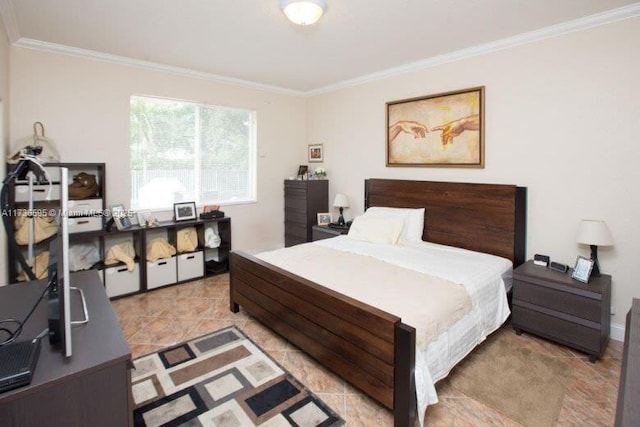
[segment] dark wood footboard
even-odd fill
[[[400,318],[343,295],[242,252],[233,252],[230,257],[231,266],[230,293],[230,309],[236,313],[240,307],[310,355],[323,365],[394,412],[395,426],[413,426],[416,410],[414,371],[415,361],[415,329],[402,323]]]

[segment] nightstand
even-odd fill
[[[348,228],[333,228],[326,226],[313,225],[312,230],[312,241],[322,240],[325,239],[335,237],[340,235],[347,234],[349,230]]]
[[[598,277],[591,277],[587,285],[571,278],[572,269],[565,273],[558,272],[545,267],[535,265],[531,260],[514,269],[512,325],[518,335],[524,331],[529,332],[587,353],[592,363],[602,356],[609,338],[610,326],[611,276],[602,274]]]

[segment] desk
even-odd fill
[[[131,362],[130,350],[96,271],[87,271],[72,274],[72,286],[79,287],[84,291],[90,320],[88,324],[72,327],[72,358],[65,358],[60,351],[51,347],[46,337],[43,341],[35,374],[30,385],[8,391],[0,394],[0,426],[8,427],[47,426],[93,426],[123,426],[132,425],[132,408],[130,370]],[[0,317],[23,319],[43,290],[46,284],[41,281],[0,287]],[[19,339],[24,340],[36,337],[47,325],[47,301],[45,297],[29,320]],[[80,302],[77,292],[72,292],[72,319],[82,319]]]

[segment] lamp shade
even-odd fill
[[[346,195],[342,194],[336,194],[333,204],[334,207],[349,207],[349,203],[348,198]]]
[[[326,10],[327,6],[325,0],[280,0],[280,8],[290,21],[298,25],[304,26],[313,24],[318,21]]]
[[[576,241],[579,243],[598,246],[608,246],[613,245],[613,240],[609,229],[604,221],[598,220],[582,220],[579,226]]]

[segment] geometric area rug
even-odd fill
[[[136,426],[215,426],[228,427],[251,426],[278,427],[283,426],[311,426],[330,427],[343,425],[344,421],[322,401],[263,351],[238,329],[232,326],[136,359],[132,373],[132,392],[135,406],[134,421]]]

